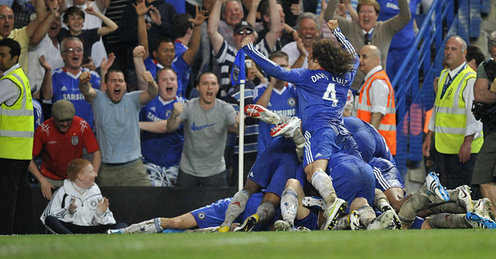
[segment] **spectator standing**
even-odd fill
[[[184,104],[178,103],[174,103],[174,109],[171,116],[167,119],[167,130],[171,132],[177,129],[180,124],[184,123],[184,144],[180,162],[180,168],[176,186],[185,187],[223,187],[227,186],[224,152],[228,130],[233,131],[237,130],[239,117],[237,117],[234,108],[229,104],[216,98],[219,87],[217,77],[212,72],[207,72],[201,75],[197,88],[200,96],[191,100]]]
[[[106,88],[105,92],[99,91],[91,86],[91,79],[92,75],[86,71],[81,73],[79,87],[87,102],[90,103],[95,116],[95,129],[98,141],[102,154],[102,165],[99,172],[98,179],[98,183],[103,186],[150,186],[150,182],[147,175],[141,159],[139,120],[139,113],[141,108],[157,96],[157,86],[150,73],[146,72],[142,74],[143,79],[148,85],[147,90],[126,93],[126,82],[122,71],[110,69],[105,75],[105,80]]]
[[[379,4],[374,0],[359,0],[357,8],[358,16],[358,21],[349,20],[336,14],[337,5],[339,0],[330,0],[325,11],[324,20],[337,19],[344,34],[356,49],[360,49],[365,45],[372,44],[378,46],[382,54],[381,63],[384,67],[387,67],[387,59],[390,43],[394,35],[398,32],[410,21],[411,17],[410,10],[408,4],[408,0],[398,0],[399,8],[399,13],[392,18],[384,22],[377,21],[380,10]],[[356,76],[351,88],[357,90],[360,86],[364,76],[363,72],[359,71]]]
[[[45,99],[52,99],[52,103],[62,99],[70,100],[74,105],[76,111],[75,115],[84,119],[93,129],[94,123],[93,113],[90,106],[85,100],[79,88],[79,78],[82,72],[88,72],[92,74],[91,79],[92,86],[98,89],[100,88],[100,76],[95,72],[82,67],[84,49],[83,44],[79,38],[71,37],[72,38],[67,38],[61,42],[61,47],[60,51],[64,63],[64,67],[55,70],[52,76],[45,79],[49,80],[43,83],[41,90]],[[46,73],[50,73],[48,70]]]
[[[4,5],[0,5],[0,15],[3,19],[0,19],[0,39],[9,38],[16,40],[21,45],[21,53],[19,57],[19,63],[24,70],[25,71],[29,71],[28,54],[28,46],[37,46],[47,32],[42,30],[38,30],[38,26],[46,23],[50,23],[47,18],[47,16],[55,16],[59,8],[54,6],[48,13],[43,0],[36,0],[35,4],[36,8],[35,10],[37,14],[36,18],[26,26],[18,29],[14,29],[14,15],[12,9],[8,6]]]
[[[82,42],[85,50],[83,58],[83,64],[87,65],[91,61],[90,59],[92,51],[93,44],[99,41],[101,36],[104,36],[117,30],[118,28],[117,24],[101,13],[91,7],[87,7],[84,11],[74,5],[65,10],[63,17],[63,22],[67,25],[69,29],[62,28],[59,34],[59,42],[69,37],[75,37],[79,38]],[[85,18],[85,11],[89,14],[100,18],[104,23],[106,25],[98,28],[90,29],[83,29],[83,26]],[[94,68],[91,70],[95,70]]]
[[[308,68],[308,63],[307,56],[311,53],[312,47],[312,43],[318,40],[320,36],[320,24],[316,15],[309,12],[299,14],[296,24],[299,39],[295,41],[289,43],[284,46],[281,50],[289,55],[289,63],[292,68]]]
[[[177,77],[175,72],[170,68],[165,68],[157,71],[158,96],[141,109],[139,126],[142,131],[141,140],[141,146],[144,165],[151,180],[152,186],[174,186],[176,182],[179,168],[179,164],[183,147],[184,137],[182,125],[172,132],[167,132],[167,119],[171,115],[175,102],[183,103],[187,100],[177,96]]]
[[[268,109],[278,115],[282,118],[285,117],[289,118],[297,115],[297,95],[295,86],[291,83],[271,77],[269,82],[257,86],[254,92],[254,101],[258,104]],[[275,125],[270,125],[262,121],[259,121],[259,131],[257,145],[258,154],[262,154],[266,147],[271,143],[273,138],[270,135],[270,131]],[[276,51],[269,56],[269,59],[276,63],[283,68],[289,69],[290,68],[287,54],[281,51]]]
[[[448,68],[441,71],[437,86],[437,90],[433,113],[428,126],[429,130],[423,144],[423,154],[428,157],[432,139],[434,136],[435,142],[436,156],[435,160],[436,172],[440,174],[441,184],[449,189],[454,189],[459,186],[464,185],[470,185],[476,158],[483,143],[482,132],[482,123],[476,120],[471,111],[472,103],[474,99],[474,84],[476,77],[476,73],[469,67],[465,61],[465,55],[467,46],[464,40],[458,36],[453,36],[447,40],[444,50],[444,57]]]
[[[32,210],[31,190],[28,181],[27,170],[32,155],[34,124],[32,99],[30,86],[27,77],[18,63],[21,51],[20,43],[12,39],[7,38],[0,41],[0,70],[4,72],[0,82],[0,165],[2,172],[2,177],[0,177],[0,234],[4,235],[17,234],[31,234]],[[2,6],[0,10],[2,16]],[[4,21],[6,17],[0,19]]]
[[[496,166],[496,159],[494,150],[496,149],[496,124],[494,120],[495,114],[487,112],[488,117],[482,118],[484,129],[484,143],[476,161],[472,181],[472,185],[480,185],[480,188],[482,196],[490,199],[492,203],[491,210],[496,214],[496,176],[495,172]],[[488,46],[488,51],[491,55],[491,58],[480,64],[477,70],[477,77],[474,88],[475,101],[484,103],[493,106],[493,110],[496,102],[496,82],[495,78],[496,74],[496,31],[494,31],[487,36]]]
[[[402,66],[403,61],[414,42],[418,31],[417,25],[415,21],[416,10],[421,0],[408,0],[411,18],[407,25],[393,36],[392,38],[387,56],[387,65],[386,70],[390,79],[394,79],[398,69]],[[380,7],[380,12],[378,17],[378,21],[386,21],[399,13],[398,0],[378,0]]]

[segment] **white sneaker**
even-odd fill
[[[294,136],[295,131],[300,129],[301,120],[297,117],[291,117],[287,122],[280,124],[277,125],[271,129],[271,136],[274,137],[278,136],[283,135],[287,138],[293,138]]]
[[[392,223],[393,224],[394,213],[392,210],[387,210],[384,212],[375,219],[367,226],[367,230],[384,230],[389,227]]]
[[[449,200],[449,196],[445,188],[445,187],[442,186],[438,177],[435,172],[430,172],[426,177],[425,181],[426,185],[426,190],[427,194],[430,194],[438,196],[438,197],[446,202],[450,201]]]
[[[392,211],[393,215],[393,223],[392,229],[400,229],[402,228],[402,224],[400,219],[395,210],[389,204],[387,205],[382,207],[381,210],[382,212],[391,211]]]
[[[314,206],[324,210],[325,205],[325,201],[321,198],[319,197],[309,196],[305,196],[302,200],[302,205],[306,207],[312,207]]]
[[[274,224],[275,231],[291,231],[291,230],[293,227],[290,222],[289,222],[285,220],[277,220]]]
[[[274,125],[282,122],[281,117],[268,109],[260,105],[256,104],[245,105],[245,114],[250,117],[254,118],[259,119],[268,124],[274,124]]]
[[[458,187],[454,190],[457,190],[458,192],[457,198],[456,202],[461,206],[466,208],[466,212],[468,212],[473,211],[474,207],[471,197],[471,190],[469,186],[467,185],[463,185]]]
[[[339,217],[341,212],[342,214],[347,208],[347,202],[339,198],[336,198],[335,201],[324,210],[324,216],[326,217],[326,221],[324,225],[320,226],[322,230],[332,230],[335,225],[336,225],[338,217]]]
[[[487,198],[481,198],[483,199],[479,199],[474,206],[473,211],[477,214],[483,217],[488,218],[494,219],[494,216],[491,209],[491,201]]]

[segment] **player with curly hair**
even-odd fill
[[[333,153],[340,151],[362,158],[357,149],[357,145],[343,124],[342,113],[346,103],[348,90],[354,79],[358,65],[358,58],[354,48],[341,32],[336,20],[331,20],[326,24],[339,42],[335,42],[325,38],[313,43],[313,52],[308,57],[308,69],[301,68],[288,71],[269,60],[255,49],[250,39],[244,39],[242,43],[243,49],[266,73],[278,79],[284,80],[295,84],[297,91],[302,122],[302,131],[304,135],[304,166],[307,179],[318,191],[325,201],[326,205],[325,214],[327,218],[325,229],[332,229],[340,212],[345,210],[347,206],[345,201],[338,198],[332,184],[332,180],[326,172],[329,159]],[[283,134],[291,137],[300,126],[298,120],[290,120],[284,124],[275,127],[271,134],[275,136]]]

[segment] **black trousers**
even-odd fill
[[[454,189],[459,186],[464,185],[471,186],[472,176],[473,170],[475,166],[475,162],[477,157],[476,153],[471,154],[470,160],[465,163],[460,162],[457,154],[444,154],[438,153],[436,155],[435,170],[439,175],[440,180],[442,185],[448,189]]]
[[[28,178],[28,167],[30,160],[17,160],[0,158],[0,234],[6,235],[15,234],[29,234],[33,233],[33,227],[34,223],[32,198],[30,184]]]
[[[186,173],[179,169],[179,171],[175,187],[227,187],[226,171],[225,171],[215,175],[207,177],[197,177]]]
[[[81,226],[69,223],[63,222],[52,216],[47,216],[45,220],[45,225],[52,231],[58,234],[86,234],[105,233],[109,229],[113,229],[124,228],[128,226],[127,224],[123,223],[119,223],[106,225],[90,226]]]

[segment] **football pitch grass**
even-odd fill
[[[42,235],[0,236],[0,258],[116,258],[249,258],[253,259],[270,258],[414,258],[496,258],[496,230],[487,230],[466,229],[468,230],[430,230],[390,231],[362,231],[266,232],[238,233],[184,233],[162,234],[106,235]]]

